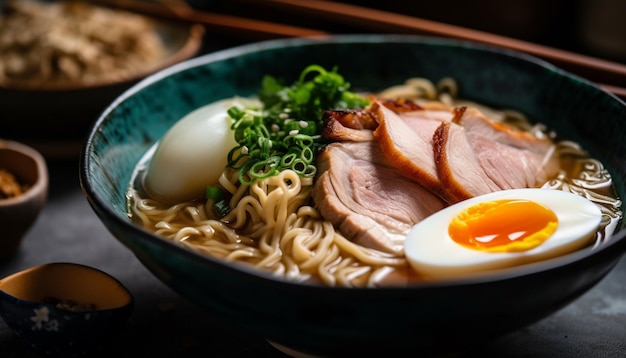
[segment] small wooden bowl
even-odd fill
[[[0,185],[7,182],[7,172],[17,181],[12,184],[18,184],[24,189],[19,195],[13,196],[4,195],[0,197],[0,226],[3,232],[0,238],[0,259],[6,258],[15,254],[18,250],[24,236],[34,223],[39,215],[47,200],[49,181],[47,166],[44,157],[36,150],[19,142],[0,140],[0,170],[4,180],[0,180]]]

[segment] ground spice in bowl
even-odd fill
[[[22,194],[27,191],[30,186],[26,184],[20,183],[12,173],[5,169],[0,169],[0,199],[7,199],[16,197]]]

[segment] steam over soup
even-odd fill
[[[413,79],[378,93],[362,94],[349,91],[349,83],[336,71],[312,65],[292,85],[284,85],[270,75],[264,78],[257,98],[230,98],[200,108],[179,121],[138,164],[128,192],[131,220],[156,234],[203,254],[263,269],[289,280],[332,286],[367,287],[402,285],[422,280],[438,279],[436,257],[446,258],[446,252],[429,255],[428,270],[422,272],[405,245],[409,233],[419,223],[426,223],[436,214],[469,201],[486,204],[470,210],[462,219],[445,219],[441,226],[424,229],[433,240],[447,240],[450,229],[460,233],[482,227],[484,234],[460,235],[470,241],[453,249],[468,257],[478,255],[498,262],[498,266],[481,268],[478,273],[528,263],[517,258],[548,250],[551,255],[531,255],[541,260],[596,245],[609,238],[623,215],[608,172],[578,144],[558,137],[543,125],[533,123],[521,113],[492,108],[459,98],[452,78],[433,83],[425,79]],[[575,197],[581,209],[562,214],[562,208],[538,200],[534,190],[558,190]],[[492,204],[489,196],[499,192],[515,193],[511,202]],[[464,272],[463,261],[453,261],[454,270],[445,270],[447,279],[451,272]],[[208,143],[232,143],[228,147],[204,149]],[[499,246],[497,250],[475,249],[474,245]],[[583,223],[586,230],[567,229]]]

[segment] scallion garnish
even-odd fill
[[[214,186],[207,186],[205,190],[205,198],[209,200],[218,201],[223,199],[224,198],[224,194],[222,190],[222,189],[219,188]]]
[[[223,190],[217,187],[213,186],[207,186],[205,190],[205,195],[206,199],[213,202],[213,207],[216,213],[220,216],[225,216],[230,210],[230,208],[227,199],[226,201],[226,196]]]
[[[285,86],[276,78],[268,75],[264,77],[259,95],[262,108],[248,108],[231,107],[227,112],[234,121],[232,127],[238,145],[230,151],[228,158],[228,166],[239,171],[239,181],[243,184],[251,184],[256,180],[273,176],[286,169],[291,169],[304,177],[312,177],[316,174],[315,159],[318,152],[325,144],[320,134],[323,125],[322,116],[324,110],[333,109],[363,108],[369,104],[369,100],[361,95],[349,91],[350,84],[338,73],[336,67],[329,71],[318,65],[310,65],[302,71],[297,81],[290,86]]]

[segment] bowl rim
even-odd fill
[[[192,251],[165,239],[160,238],[148,231],[126,220],[112,210],[97,193],[90,178],[92,161],[90,155],[94,136],[98,133],[98,128],[115,108],[142,89],[177,73],[213,62],[261,51],[283,48],[320,44],[365,43],[397,42],[433,45],[442,45],[472,49],[515,58],[534,64],[558,75],[567,77],[599,91],[624,104],[618,97],[586,79],[562,69],[546,61],[532,55],[513,50],[466,40],[454,39],[435,36],[397,34],[343,34],[308,37],[275,39],[241,45],[217,51],[175,64],[143,79],[116,98],[102,113],[91,127],[84,142],[79,159],[80,185],[88,201],[96,213],[118,223],[130,231],[132,236],[139,236],[162,248],[173,250],[189,259],[218,267],[243,276],[252,276],[265,280],[265,284],[294,286],[303,290],[362,291],[386,293],[391,291],[422,290],[489,284],[563,269],[589,261],[611,259],[615,260],[614,265],[626,250],[626,231],[621,224],[616,227],[616,231],[609,240],[596,247],[584,249],[554,258],[472,277],[444,280],[436,280],[389,286],[375,287],[337,287],[292,281],[239,263],[228,262]]]

